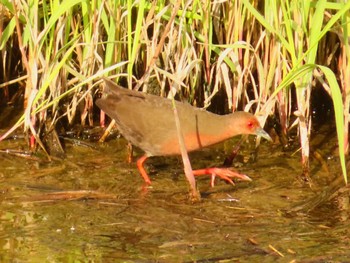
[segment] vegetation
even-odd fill
[[[1,98],[3,103],[12,101],[16,89],[24,93],[23,114],[12,128],[0,138],[4,139],[17,128],[24,127],[24,133],[32,136],[31,146],[34,150],[38,146],[45,150],[41,137],[54,128],[58,120],[65,119],[70,125],[79,122],[83,125],[93,125],[93,102],[101,76],[109,76],[131,88],[140,88],[145,91],[156,86],[164,97],[172,86],[177,86],[190,102],[198,106],[208,107],[214,95],[221,89],[226,90],[230,110],[242,109],[256,113],[263,125],[269,116],[273,117],[280,126],[280,138],[286,138],[291,129],[298,129],[304,175],[308,177],[312,120],[311,98],[319,91],[326,91],[332,100],[337,129],[341,167],[346,182],[345,156],[348,152],[348,133],[350,94],[350,59],[349,36],[350,2],[342,0],[335,3],[324,0],[316,1],[286,0],[272,1],[178,1],[84,0],[42,1],[0,0],[0,28],[1,74],[0,78]]]

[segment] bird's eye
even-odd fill
[[[250,120],[247,124],[247,126],[249,129],[253,129],[254,127],[254,123],[251,121]]]

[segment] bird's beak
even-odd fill
[[[260,136],[271,142],[272,142],[272,140],[268,133],[263,129],[259,127],[259,128],[256,129],[255,134],[258,136]]]

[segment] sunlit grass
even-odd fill
[[[16,86],[7,86],[6,81],[25,79],[23,86],[24,94],[23,115],[9,132],[0,138],[4,138],[15,129],[23,127],[25,133],[32,136],[31,146],[35,149],[38,145],[45,151],[41,136],[49,115],[53,128],[58,119],[64,119],[71,125],[78,121],[83,125],[93,125],[93,103],[99,78],[103,76],[113,76],[115,81],[123,81],[129,88],[158,89],[161,96],[166,96],[172,86],[176,86],[189,102],[198,106],[208,107],[214,95],[221,89],[225,89],[230,110],[244,109],[255,112],[264,125],[269,115],[277,116],[283,136],[287,137],[293,124],[297,126],[301,149],[303,173],[308,177],[312,120],[310,104],[316,79],[333,99],[341,167],[346,182],[345,156],[348,152],[348,133],[350,94],[349,89],[350,85],[349,16],[350,3],[346,1],[335,3],[324,1],[265,1],[261,4],[257,1],[225,1],[221,2],[179,1],[169,3],[165,1],[96,0],[92,1],[76,0],[42,2],[35,0],[27,1],[16,1],[0,0],[2,19],[0,23],[0,45],[3,67],[1,86],[4,92]],[[329,51],[323,52],[323,39],[330,33],[337,34],[338,39],[328,44]],[[14,44],[22,53],[10,57]],[[337,61],[338,69],[332,68],[332,61]],[[296,91],[296,99],[292,100],[292,90]],[[297,109],[292,108],[293,103],[297,104]]]

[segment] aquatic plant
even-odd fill
[[[23,93],[23,114],[9,131],[0,138],[3,139],[16,129],[22,126],[33,151],[39,147],[46,152],[43,137],[54,130],[58,120],[65,120],[69,126],[79,122],[83,125],[94,125],[93,103],[100,77],[108,75],[116,81],[124,83],[130,88],[141,88],[145,91],[157,88],[159,95],[166,96],[172,86],[177,85],[179,94],[187,98],[189,102],[198,106],[208,107],[216,93],[223,88],[226,92],[228,108],[232,110],[241,109],[257,113],[263,125],[269,116],[274,116],[281,130],[281,142],[287,144],[288,134],[296,129],[299,136],[304,179],[309,179],[310,139],[312,135],[312,116],[311,99],[319,85],[332,98],[338,138],[340,162],[346,182],[345,155],[348,151],[349,95],[350,80],[349,73],[349,15],[350,3],[344,0],[334,3],[326,1],[247,1],[179,1],[175,3],[164,1],[99,0],[89,1],[84,0],[42,1],[0,0],[0,13],[1,87],[3,101],[10,102],[15,94]]]

